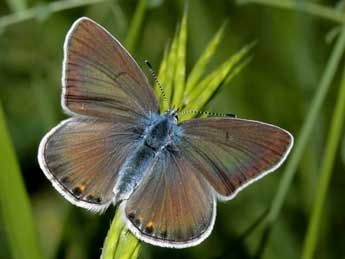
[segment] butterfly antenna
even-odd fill
[[[166,103],[167,107],[171,108],[170,107],[170,106],[166,95],[164,89],[160,83],[156,74],[151,64],[148,60],[145,60],[146,65],[147,65],[150,72],[155,82],[158,86],[160,90],[161,94],[163,98]]]
[[[234,114],[228,113],[217,113],[204,111],[189,110],[187,111],[183,111],[178,113],[181,114],[187,114],[189,113],[201,115],[207,115],[209,117],[230,117],[234,118],[238,117]]]

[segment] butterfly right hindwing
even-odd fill
[[[183,248],[193,246],[203,241],[210,233],[213,227],[216,213],[216,203],[214,194],[205,180],[179,151],[171,151],[165,150],[160,154],[152,165],[147,171],[143,180],[127,201],[123,203],[122,207],[127,227],[140,239],[152,244],[165,247]]]

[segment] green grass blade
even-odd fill
[[[318,237],[318,233],[320,233],[320,224],[325,201],[332,173],[333,164],[336,157],[336,153],[338,145],[340,141],[345,115],[345,69],[344,67],[341,83],[335,108],[332,118],[330,129],[328,137],[324,156],[321,165],[320,174],[320,178],[316,188],[317,190],[316,197],[312,212],[310,221],[307,232],[302,255],[302,259],[309,259],[313,258],[317,242]]]
[[[137,41],[138,36],[146,13],[147,5],[147,0],[139,0],[138,4],[137,4],[136,8],[128,34],[126,39],[125,44],[126,47],[129,52],[132,52],[134,48]]]
[[[175,69],[174,88],[172,104],[172,106],[179,107],[180,107],[182,102],[185,88],[186,61],[186,55],[187,33],[187,12],[185,12],[183,16],[177,40],[176,59]]]
[[[307,143],[311,135],[312,131],[315,127],[322,104],[325,98],[335,74],[340,61],[345,49],[345,27],[344,27],[340,36],[336,43],[321,79],[318,89],[313,100],[305,122],[297,139],[297,141],[288,160],[285,171],[282,175],[283,177],[278,188],[278,191],[273,201],[272,206],[267,218],[268,222],[274,222],[276,219],[281,209],[284,202],[289,188],[296,171],[297,167]]]
[[[38,259],[43,257],[39,246],[35,228],[29,199],[27,195],[16,156],[10,138],[1,104],[0,102],[0,146],[1,150],[0,159],[0,201],[2,217],[4,221],[2,225],[4,226],[6,232],[6,236],[11,249],[12,257],[16,259]]]
[[[263,223],[265,224],[265,232],[269,233],[274,223],[278,217],[283,205],[297,169],[298,164],[302,156],[309,139],[316,124],[321,107],[336,72],[339,62],[340,62],[345,49],[345,27],[343,27],[341,34],[337,41],[329,59],[319,84],[311,105],[310,110],[303,125],[299,135],[296,138],[297,141],[286,164],[286,168],[283,174],[269,212]]]
[[[74,1],[68,0],[62,0],[58,1],[52,2],[48,4],[41,4],[37,6],[7,15],[0,17],[0,32],[9,26],[31,19],[37,18],[41,16],[42,9],[46,11],[44,12],[53,13],[58,12],[69,9],[83,6],[95,4],[107,1],[105,0],[72,0]]]
[[[198,87],[193,89],[190,94],[185,97],[185,105],[183,111],[193,110],[197,111],[201,110],[220,88],[227,79],[227,78],[231,78],[239,72],[244,66],[235,66],[239,64],[254,45],[256,43],[251,43],[242,48],[242,49],[228,59],[198,84]],[[185,114],[181,114],[183,119],[187,119],[191,118],[192,114],[190,112]]]
[[[237,4],[258,4],[285,9],[296,11],[296,10],[300,11],[322,18],[332,21],[340,23],[345,23],[345,16],[343,13],[339,13],[336,9],[330,7],[324,6],[320,4],[309,1],[284,0],[277,1],[275,0],[237,0]]]
[[[208,64],[210,60],[213,56],[215,51],[219,44],[222,38],[225,27],[225,22],[223,25],[214,36],[207,46],[194,66],[188,77],[188,79],[186,85],[186,95],[190,95],[189,94],[198,83],[201,78],[204,74]]]
[[[242,71],[242,69],[248,65],[252,59],[252,57],[247,57],[249,58],[245,58],[242,62],[238,64],[234,67],[226,78],[225,83],[226,84],[230,82],[238,73]]]
[[[165,89],[165,84],[167,72],[168,66],[168,54],[169,48],[167,47],[164,52],[162,60],[160,66],[158,76],[158,80],[164,89]],[[160,89],[157,84],[155,84],[154,89],[156,96],[161,97],[160,102],[162,108],[162,102],[163,102]]]
[[[178,35],[177,32],[172,42],[171,46],[167,55],[167,64],[165,65],[169,66],[165,69],[165,78],[163,87],[169,104],[171,104],[172,100],[173,91],[175,75],[176,64],[177,56],[178,39]],[[161,106],[161,111],[166,111],[169,107],[166,106],[166,102],[162,99]]]
[[[125,226],[121,217],[121,212],[118,206],[117,210],[106,238],[105,241],[102,252],[101,259],[136,259],[140,248],[140,242],[137,238],[133,236]]]

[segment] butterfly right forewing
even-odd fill
[[[73,24],[66,37],[64,48],[63,75],[62,81],[63,87],[62,104],[65,110],[70,113],[89,116],[107,118],[115,118],[119,117],[134,118],[145,116],[150,112],[159,112],[159,106],[151,86],[144,74],[131,56],[113,36],[108,33],[105,29],[93,21],[87,18],[80,18]]]
[[[41,168],[53,184],[55,188],[74,204],[96,211],[103,211],[114,199],[113,187],[116,183],[118,173],[125,160],[136,150],[137,140],[145,127],[149,114],[159,112],[159,106],[153,91],[144,74],[130,55],[115,38],[110,35],[104,28],[88,18],[80,18],[72,26],[65,38],[62,83],[63,87],[62,100],[62,105],[65,111],[72,114],[72,118],[64,121],[47,133],[40,143],[38,158]]]

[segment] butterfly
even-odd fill
[[[225,201],[234,198],[239,191],[260,178],[278,168],[286,158],[293,144],[293,136],[287,131],[276,126],[256,121],[227,117],[199,118],[178,122],[178,111],[174,109],[161,113],[158,101],[146,77],[135,61],[118,40],[97,23],[84,16],[75,22],[67,34],[64,45],[64,52],[61,103],[64,111],[71,116],[49,131],[39,144],[38,159],[40,167],[56,189],[72,204],[97,212],[102,212],[112,204],[118,204],[127,227],[139,239],[156,246],[179,248],[194,246],[200,243],[210,235],[215,221],[217,200]]]

